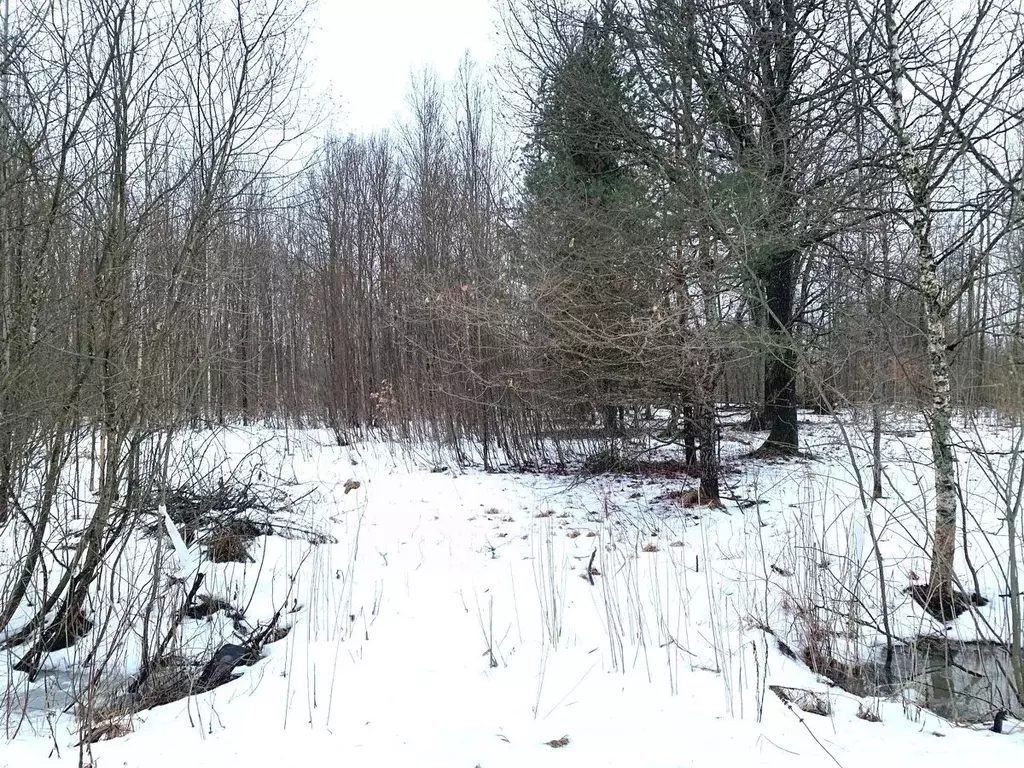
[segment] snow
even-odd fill
[[[339,448],[326,432],[234,428],[194,437],[210,467],[260,466],[286,480],[294,497],[313,492],[294,513],[331,538],[323,545],[272,536],[262,538],[253,563],[197,563],[179,535],[166,572],[204,570],[204,591],[243,607],[250,626],[281,612],[289,633],[235,680],[212,691],[139,713],[127,735],[90,747],[94,766],[279,766],[295,764],[375,766],[692,766],[717,764],[883,766],[960,766],[980,754],[997,765],[1020,759],[1024,738],[1011,720],[1004,735],[953,724],[916,705],[912,693],[868,701],[840,690],[779,650],[778,638],[799,650],[807,630],[799,609],[811,605],[849,607],[855,590],[862,609],[831,617],[833,630],[857,629],[833,640],[835,653],[863,657],[882,635],[860,623],[878,604],[878,580],[848,451],[835,425],[823,419],[803,432],[814,459],[772,462],[726,457],[727,485],[738,499],[764,499],[760,505],[686,511],[664,496],[686,480],[602,476],[579,482],[571,477],[437,468],[397,444],[369,443]],[[943,634],[969,639],[1006,632],[1005,601],[997,599],[978,612],[988,624],[963,617],[949,630],[926,617],[903,591],[915,574],[927,575],[927,435],[886,436],[888,498],[870,508],[880,535],[896,635]],[[8,741],[0,752],[0,767],[79,764],[75,715],[46,708],[58,683],[74,683],[73,663],[95,637],[49,657],[47,671],[35,684],[16,671],[2,671]],[[999,536],[998,484],[1015,480],[1006,453],[994,479],[964,458],[960,470],[972,519],[968,534],[984,594],[1005,592],[1005,547]],[[121,564],[109,568],[129,580],[116,599],[97,594],[98,610],[126,615],[153,568],[153,539],[139,539]],[[182,643],[196,654],[232,640],[230,619],[187,620]],[[831,718],[792,710],[768,689],[771,684],[820,691],[833,707]],[[962,434],[981,446],[1012,445],[1012,429],[991,422]],[[122,636],[124,674],[138,666],[138,641]],[[725,448],[735,456],[758,438],[731,434]],[[877,707],[882,723],[857,718],[864,706]],[[871,473],[858,442],[854,454],[866,478]],[[586,573],[595,552],[593,585]],[[846,424],[857,442],[858,424]]]

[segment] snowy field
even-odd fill
[[[0,765],[21,768],[49,765],[142,766],[379,766],[641,768],[732,765],[958,766],[981,757],[995,765],[1013,765],[1024,756],[1024,730],[1011,718],[1000,736],[979,725],[954,724],[925,709],[923,695],[908,687],[891,695],[858,697],[835,686],[785,651],[824,646],[839,660],[875,659],[883,642],[879,580],[865,516],[872,514],[885,569],[891,631],[896,637],[943,636],[965,641],[1008,637],[1005,516],[1019,482],[1014,428],[993,421],[961,429],[960,440],[988,453],[979,461],[959,449],[970,559],[957,565],[967,591],[973,590],[972,568],[988,605],[945,627],[923,614],[904,589],[928,577],[928,435],[907,418],[885,434],[886,499],[863,505],[855,470],[871,491],[868,425],[803,416],[806,458],[781,463],[740,458],[759,443],[759,436],[728,429],[723,440],[725,509],[683,509],[672,494],[695,484],[690,478],[492,473],[444,466],[436,457],[382,443],[337,447],[327,432],[238,429],[203,434],[203,461],[239,477],[254,470],[282,480],[296,504],[293,523],[311,536],[259,538],[249,563],[206,563],[198,550],[162,544],[154,563],[154,537],[141,537],[114,563],[93,599],[94,616],[128,616],[155,568],[167,600],[182,600],[184,587],[166,581],[176,573],[187,585],[199,568],[206,576],[201,592],[235,607],[250,628],[279,614],[288,635],[266,647],[266,656],[220,688],[122,718],[125,734],[82,751],[68,687],[88,650],[117,648],[113,676],[138,670],[137,626],[105,639],[102,623],[73,647],[50,655],[35,682],[11,668],[18,649],[11,650],[2,679],[6,735]],[[222,610],[206,618],[184,620],[176,645],[197,656],[232,641],[238,616]],[[784,703],[770,686],[817,691],[832,713],[815,715]]]

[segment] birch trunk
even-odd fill
[[[953,450],[951,445],[950,376],[946,339],[949,310],[943,302],[936,255],[932,241],[933,211],[931,197],[932,175],[914,148],[902,91],[907,79],[898,39],[896,0],[885,0],[885,18],[890,80],[888,91],[894,131],[900,154],[901,170],[912,210],[912,230],[918,265],[918,288],[923,303],[932,400],[927,418],[931,439],[935,497],[935,517],[933,537],[930,589],[941,603],[952,594],[956,542],[957,508]]]
[[[954,457],[951,442],[950,383],[949,361],[946,346],[946,330],[948,315],[943,303],[935,256],[930,237],[930,213],[928,204],[914,201],[915,236],[919,265],[919,289],[924,303],[932,400],[929,423],[932,451],[935,497],[935,515],[930,584],[931,592],[944,596],[952,595],[957,522],[957,498],[955,482]]]

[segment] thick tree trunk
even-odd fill
[[[775,455],[793,455],[798,452],[797,397],[796,377],[797,357],[791,334],[793,316],[794,290],[794,275],[798,252],[792,249],[773,254],[767,277],[767,327],[770,337],[769,355],[766,361],[764,389],[766,419],[770,425],[770,434],[759,452]]]
[[[717,429],[714,405],[706,402],[696,408],[696,415],[694,420],[695,428],[699,441],[699,470],[700,478],[699,495],[702,503],[717,503],[720,498],[720,485],[719,481],[720,473],[718,450]]]
[[[609,405],[604,407],[604,425],[608,434],[614,436],[619,434],[621,429],[621,424],[619,420],[619,411],[617,407]]]

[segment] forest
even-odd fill
[[[581,471],[616,474],[648,469],[651,446],[679,448],[672,466],[695,482],[687,502],[711,513],[734,498],[724,471],[739,459],[723,447],[725,426],[749,435],[748,461],[784,462],[816,457],[804,440],[805,414],[828,423],[857,473],[862,510],[884,495],[882,440],[908,418],[920,418],[927,440],[924,544],[929,571],[917,596],[929,614],[946,622],[986,600],[967,562],[962,466],[978,457],[960,431],[989,419],[1024,431],[1024,11],[1015,0],[516,0],[502,7],[503,59],[492,72],[467,59],[452,79],[425,70],[412,77],[406,117],[379,135],[351,135],[315,109],[304,52],[317,7],[295,0],[7,0],[0,49],[0,524],[4,539],[0,631],[31,673],[45,653],[74,642],[94,625],[87,607],[107,565],[141,529],[174,464],[188,461],[171,450],[179,436],[225,426],[327,430],[338,449],[371,440],[431,451],[439,464],[502,472]],[[1024,686],[1015,490],[1008,481],[1001,536],[1011,543],[1007,573],[1015,680]],[[77,533],[59,553],[52,542],[60,515],[74,507]]]

